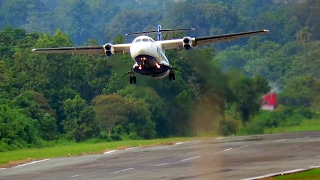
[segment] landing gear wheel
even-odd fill
[[[169,80],[172,81],[170,80],[175,80],[175,73],[170,72],[169,75]]]
[[[136,84],[136,76],[133,76],[133,84]]]
[[[136,77],[134,76],[130,76],[130,84],[136,84]]]

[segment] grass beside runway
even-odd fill
[[[316,131],[320,130],[320,120],[318,119],[312,119],[310,120],[303,120],[300,125],[296,126],[288,126],[284,127],[270,128],[264,130],[264,133],[268,133],[266,134],[272,133],[276,133],[293,132],[311,131]]]
[[[166,139],[142,140],[116,141],[118,142],[91,143],[89,142],[79,143],[75,143],[68,145],[58,145],[53,147],[26,149],[21,150],[4,152],[0,152],[0,168],[7,167],[11,167],[23,163],[40,159],[59,157],[65,157],[69,155],[72,156],[76,156],[88,154],[93,154],[102,153],[110,150],[123,149],[131,147],[144,146],[166,145],[170,145],[179,142],[194,140],[200,138],[168,138]]]
[[[270,178],[266,178],[265,180],[301,180],[299,179],[306,180],[315,180],[320,179],[320,169],[312,169],[314,170],[310,170],[298,173],[290,174],[288,175],[278,176]]]

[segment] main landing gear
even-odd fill
[[[170,68],[169,77],[170,82],[171,80],[175,80],[175,75],[174,70],[176,70],[182,72],[177,68],[172,67]]]
[[[123,77],[127,76],[126,75],[130,74],[130,84],[136,84],[136,76],[134,74],[134,70],[132,70],[127,72],[126,72]]]
[[[130,76],[130,84],[136,84],[136,76]]]
[[[170,70],[169,77],[170,82],[171,80],[175,80],[175,74],[172,70],[171,72]]]

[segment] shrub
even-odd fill
[[[117,141],[121,141],[122,139],[120,135],[118,134],[112,134],[111,137],[112,140]]]
[[[300,125],[300,124],[304,118],[301,114],[295,113],[297,114],[294,114],[286,118],[286,121],[284,125],[287,126],[295,126]]]
[[[255,122],[248,124],[246,130],[247,128],[247,133],[248,135],[259,134],[263,134],[264,132],[264,127],[262,125]]]
[[[234,119],[230,116],[226,115],[225,119],[219,122],[219,130],[218,128],[219,134],[220,134],[225,136],[235,134],[238,132],[240,126],[240,122]]]

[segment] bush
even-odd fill
[[[113,141],[112,140],[111,136],[105,131],[101,131],[99,135],[99,138],[106,140],[109,142]]]
[[[239,129],[240,125],[240,122],[234,119],[230,116],[228,116],[226,115],[225,119],[219,122],[219,130],[218,128],[219,134],[226,136],[229,135],[233,135],[237,133]]]
[[[277,112],[272,112],[266,111],[262,112],[254,117],[253,123],[262,127],[269,127],[267,128],[277,127],[285,122],[285,116],[281,113]]]
[[[259,124],[255,122],[254,122],[250,124],[248,124],[246,130],[247,128],[247,133],[248,135],[259,134],[263,134],[264,132],[264,127]]]
[[[313,115],[312,111],[310,109],[306,108],[299,108],[297,111],[297,113],[301,114],[302,116],[308,119],[312,119]]]
[[[112,134],[111,137],[112,140],[117,141],[121,141],[122,139],[122,137],[118,134]]]
[[[286,118],[286,121],[284,125],[287,126],[295,126],[300,125],[300,124],[304,118],[301,114],[295,113],[297,114],[294,114]]]
[[[129,139],[134,140],[140,140],[141,139],[137,134],[136,132],[131,132],[129,135]]]
[[[114,134],[117,134],[121,135],[125,133],[125,129],[122,127],[124,126],[118,125],[116,126],[115,126],[113,130]]]

